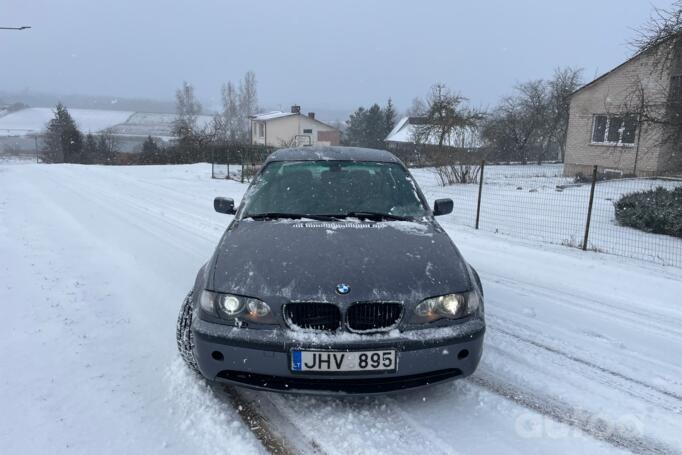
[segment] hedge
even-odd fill
[[[623,196],[615,203],[615,216],[619,224],[652,233],[669,235],[682,238],[682,186],[671,190],[661,187],[652,190],[630,193]]]

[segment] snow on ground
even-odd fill
[[[45,129],[46,125],[54,116],[54,108],[37,108],[23,109],[0,117],[0,136],[9,136],[24,135],[34,133],[38,133]],[[128,111],[103,110],[87,109],[69,109],[69,112],[77,124],[80,130],[86,132],[97,132],[115,125],[126,121],[134,112]]]
[[[532,165],[490,165],[485,168],[479,229],[518,238],[577,247],[583,242],[591,184],[573,185],[573,179],[563,176],[563,164],[547,164],[542,166]],[[620,179],[597,183],[596,188],[588,247],[594,250],[671,265],[682,266],[682,239],[664,235],[654,235],[616,224],[613,202],[618,200],[623,194],[655,188],[659,186],[670,188],[682,186],[682,180],[642,179]],[[454,218],[460,224],[471,227],[475,226],[476,210],[479,189],[477,184],[457,185],[444,188],[439,185],[437,176],[433,169],[413,169],[413,174],[424,191],[437,197],[451,197],[455,201]],[[561,191],[557,191],[557,185],[570,185]]]
[[[263,450],[218,388],[206,384],[185,370],[175,351],[175,321],[181,300],[231,218],[212,212],[212,197],[219,195],[240,199],[246,186],[230,181],[210,180],[210,165],[123,167],[0,163],[0,302],[4,302],[5,329],[0,332],[0,453],[257,453]],[[440,219],[467,259],[479,270],[485,288],[488,325],[483,360],[477,373],[469,379],[386,397],[354,398],[320,398],[248,392],[248,396],[279,415],[324,453],[618,453],[682,453],[682,364],[682,307],[682,270],[634,260],[495,235],[460,226],[459,213]],[[425,185],[427,198],[457,195],[457,189]]]

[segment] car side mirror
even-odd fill
[[[450,214],[453,210],[454,203],[453,203],[452,199],[446,198],[444,199],[439,199],[435,200],[434,204],[433,215],[436,216]]]
[[[234,205],[234,201],[232,198],[216,197],[214,200],[214,208],[216,212],[227,214],[235,214],[236,212]]]

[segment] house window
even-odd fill
[[[671,76],[670,96],[672,100],[678,101],[682,100],[682,75]]]
[[[311,129],[303,129],[303,134],[312,134],[313,132],[313,130]]]
[[[633,114],[625,114],[621,115],[595,115],[594,119],[592,135],[592,143],[615,145],[630,145],[635,143],[635,139],[637,126],[637,116]]]
[[[259,122],[258,125],[258,137],[260,138],[264,138],[265,134],[265,125],[263,122]]]

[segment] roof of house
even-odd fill
[[[384,142],[405,143],[415,143],[416,135],[421,132],[417,130],[418,125],[427,125],[427,119],[424,117],[403,117],[395,126],[385,139]],[[455,129],[444,139],[444,145],[449,145],[456,146],[462,143],[462,138],[467,138],[469,143],[475,146],[480,146],[480,141],[476,133],[469,130],[468,129]],[[422,131],[419,139],[422,144],[438,145],[438,139],[435,134],[425,134]]]
[[[255,120],[265,121],[289,116],[298,115],[298,114],[290,112],[274,111],[269,112],[256,114],[250,117]]]
[[[414,142],[415,125],[422,125],[426,124],[426,119],[422,117],[407,116],[402,118],[398,121],[393,129],[383,141],[390,142]]]
[[[578,93],[600,81],[607,77],[622,67],[635,60],[644,54],[656,48],[666,42],[675,37],[674,35],[663,40],[653,47],[650,47],[638,52],[620,64],[616,66],[610,70],[597,77],[593,80],[585,84],[574,91],[569,95],[572,96]]]
[[[329,128],[336,129],[338,128],[332,126],[313,117],[310,117],[301,113],[297,113],[277,111],[269,111],[271,112],[261,113],[250,116],[250,119],[257,121],[268,121],[287,117],[294,116],[300,116],[318,123],[323,125]]]
[[[387,162],[400,163],[399,159],[388,151],[383,150],[353,147],[331,146],[308,146],[304,147],[281,149],[274,152],[267,158],[266,162],[279,161],[358,161]]]

